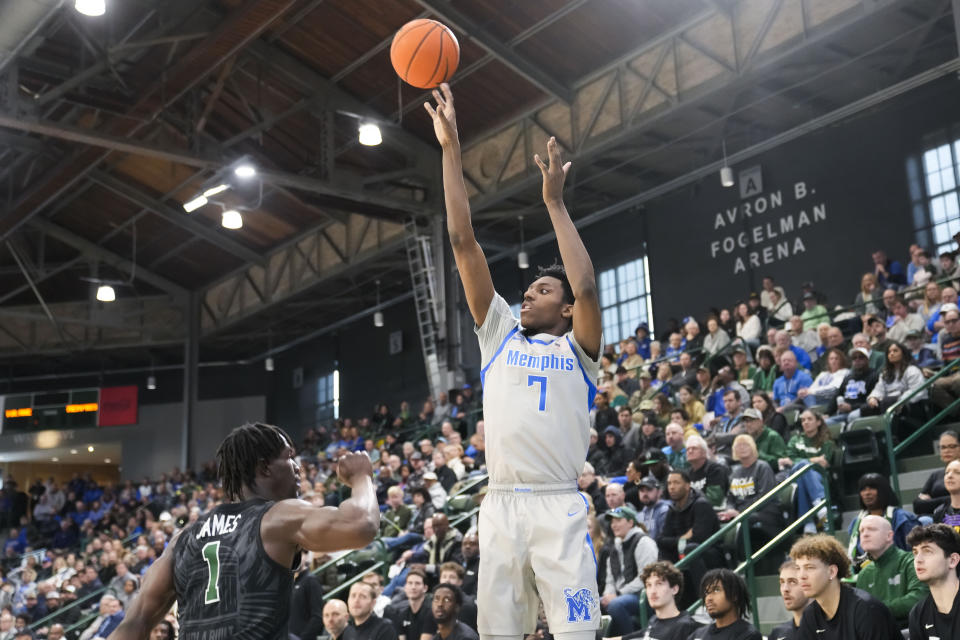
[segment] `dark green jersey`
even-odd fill
[[[290,601],[294,579],[292,569],[279,565],[265,552],[260,535],[261,518],[275,503],[257,499],[220,505],[185,530],[177,540],[174,556],[174,572],[181,640],[216,640],[225,639],[287,640]]]

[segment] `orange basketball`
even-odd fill
[[[460,53],[459,44],[454,34],[448,27],[436,21],[428,19],[417,19],[409,22],[400,29],[393,39],[390,52],[391,62],[396,72],[402,80],[413,86],[424,89],[431,89],[450,79],[458,66]]]

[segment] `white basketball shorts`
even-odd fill
[[[517,636],[535,631],[539,602],[542,601],[551,634],[599,629],[600,611],[597,583],[597,562],[589,536],[587,524],[588,501],[576,489],[576,483],[553,485],[504,485],[491,483],[481,506],[478,528],[480,552],[477,598],[478,628],[481,635]]]

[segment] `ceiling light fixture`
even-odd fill
[[[244,179],[250,179],[256,175],[256,170],[254,166],[247,163],[238,165],[234,170],[234,174],[239,178]]]
[[[365,146],[376,146],[382,143],[382,137],[380,129],[375,123],[368,122],[360,124],[358,131],[358,137],[359,143]]]
[[[76,455],[78,452],[78,450],[76,449],[71,449],[70,452],[71,454]]]
[[[186,212],[190,213],[202,207],[208,203],[207,197],[201,195],[184,204],[183,207]]]
[[[156,381],[156,377],[153,375],[149,375],[147,379],[146,388],[149,390],[156,390],[157,386]]]
[[[725,147],[725,140],[722,141],[723,157],[723,165],[720,170],[721,185],[726,188],[733,187],[735,183],[734,176],[732,168],[728,166]]]
[[[219,194],[229,189],[230,187],[227,183],[222,183],[218,185],[210,188],[203,192],[203,198],[210,198]]]
[[[264,362],[265,366],[265,371],[270,372],[274,371],[274,359],[271,357],[267,357]]]
[[[380,302],[380,281],[376,279],[376,303],[377,309],[374,314],[374,326],[379,328],[384,326],[384,316],[381,310],[379,310]]]
[[[92,17],[96,17],[104,15],[106,9],[105,0],[76,0],[75,5],[75,9],[81,14]]]
[[[88,452],[94,452],[95,450],[94,446],[90,445],[87,448]]]
[[[242,216],[239,211],[232,209],[223,211],[221,223],[224,228],[235,230],[242,228],[243,224]]]
[[[97,290],[96,297],[97,300],[103,302],[111,302],[115,301],[116,297],[115,291],[111,285],[100,285]]]
[[[112,462],[111,458],[105,458],[104,461],[104,463],[109,464]]]
[[[529,269],[529,257],[524,248],[523,216],[518,216],[520,228],[520,250],[517,257],[519,269]]]

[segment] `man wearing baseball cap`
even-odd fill
[[[855,347],[849,351],[851,365],[850,370],[840,385],[838,394],[831,402],[826,412],[829,416],[826,421],[829,424],[840,424],[859,418],[860,410],[866,403],[867,398],[877,383],[878,373],[870,367],[870,350],[862,346]]]
[[[637,514],[631,507],[624,505],[608,511],[603,516],[609,523],[615,537],[608,549],[605,571],[605,582],[601,587],[602,595],[600,603],[602,610],[610,615],[612,620],[608,636],[621,636],[635,631],[634,618],[639,614],[639,593],[643,586],[641,574],[645,566],[656,561],[659,553],[657,545],[644,531],[637,526]]]
[[[786,444],[780,434],[765,425],[762,414],[756,409],[752,408],[744,409],[743,422],[746,432],[753,437],[757,447],[759,459],[768,463],[773,470],[777,469],[779,459],[785,457],[787,452]]]

